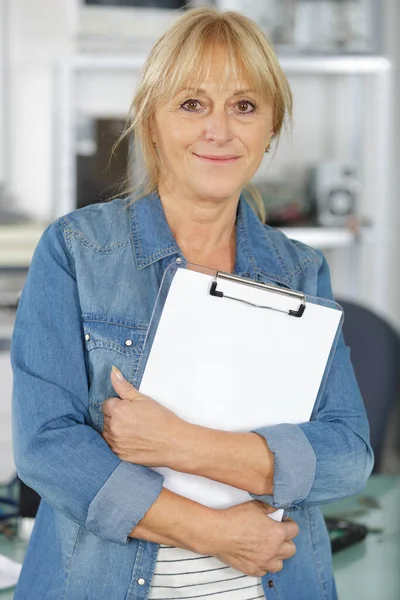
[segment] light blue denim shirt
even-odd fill
[[[167,223],[159,197],[155,193],[131,204],[125,199],[83,208],[58,220],[46,230],[36,250],[18,308],[12,346],[12,362],[14,374],[13,425],[15,460],[20,478],[40,493],[42,500],[14,599],[19,600],[146,600],[159,548],[156,544],[129,538],[129,534],[156,500],[163,486],[163,476],[149,468],[124,462],[114,454],[100,435],[103,426],[102,401],[115,394],[110,383],[110,368],[115,363],[135,386],[139,385],[143,369],[143,344],[162,276],[166,268],[179,257],[185,261]],[[340,337],[319,410],[308,424],[261,427],[256,432],[264,437],[275,456],[274,495],[260,498],[291,511],[301,530],[296,540],[297,554],[285,562],[283,571],[262,578],[268,600],[331,600],[335,598],[329,540],[318,505],[361,491],[374,464],[366,415],[350,361],[348,349]],[[332,298],[328,266],[322,254],[261,223],[242,197],[237,214],[237,240],[235,273],[258,281],[269,282],[327,298]]]

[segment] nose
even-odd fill
[[[205,124],[205,140],[220,145],[222,145],[231,140],[233,136],[232,130],[229,117],[224,109],[214,109],[208,117]]]

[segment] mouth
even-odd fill
[[[238,160],[240,157],[235,155],[201,155],[203,154],[192,153],[201,160],[209,163],[216,164],[229,164],[234,162]]]

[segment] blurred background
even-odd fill
[[[254,180],[267,208],[267,222],[283,229],[290,236],[324,251],[331,267],[334,294],[340,301],[349,302],[346,337],[351,343],[358,379],[365,395],[373,391],[373,397],[366,399],[379,455],[376,470],[387,473],[400,472],[398,350],[398,333],[400,326],[400,218],[399,195],[400,131],[398,62],[400,58],[400,4],[398,0],[214,0],[218,8],[239,10],[255,19],[272,40],[292,87],[295,100],[294,129],[283,135],[278,147],[266,157]],[[142,64],[151,46],[187,5],[201,6],[203,1],[155,0],[0,0],[0,379],[3,391],[0,397],[0,483],[14,475],[11,446],[10,419],[11,374],[8,351],[18,294],[23,284],[34,247],[47,224],[64,213],[93,202],[104,201],[116,192],[128,166],[133,184],[141,167],[132,160],[134,143],[123,143],[109,163],[111,147],[122,131]]]

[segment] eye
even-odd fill
[[[200,108],[200,103],[198,100],[194,99],[188,99],[180,105],[182,109],[183,109],[189,112],[193,112],[197,111],[198,108]]]
[[[256,109],[256,105],[252,102],[248,100],[240,100],[236,105],[237,112],[244,114],[249,114],[253,113]]]

